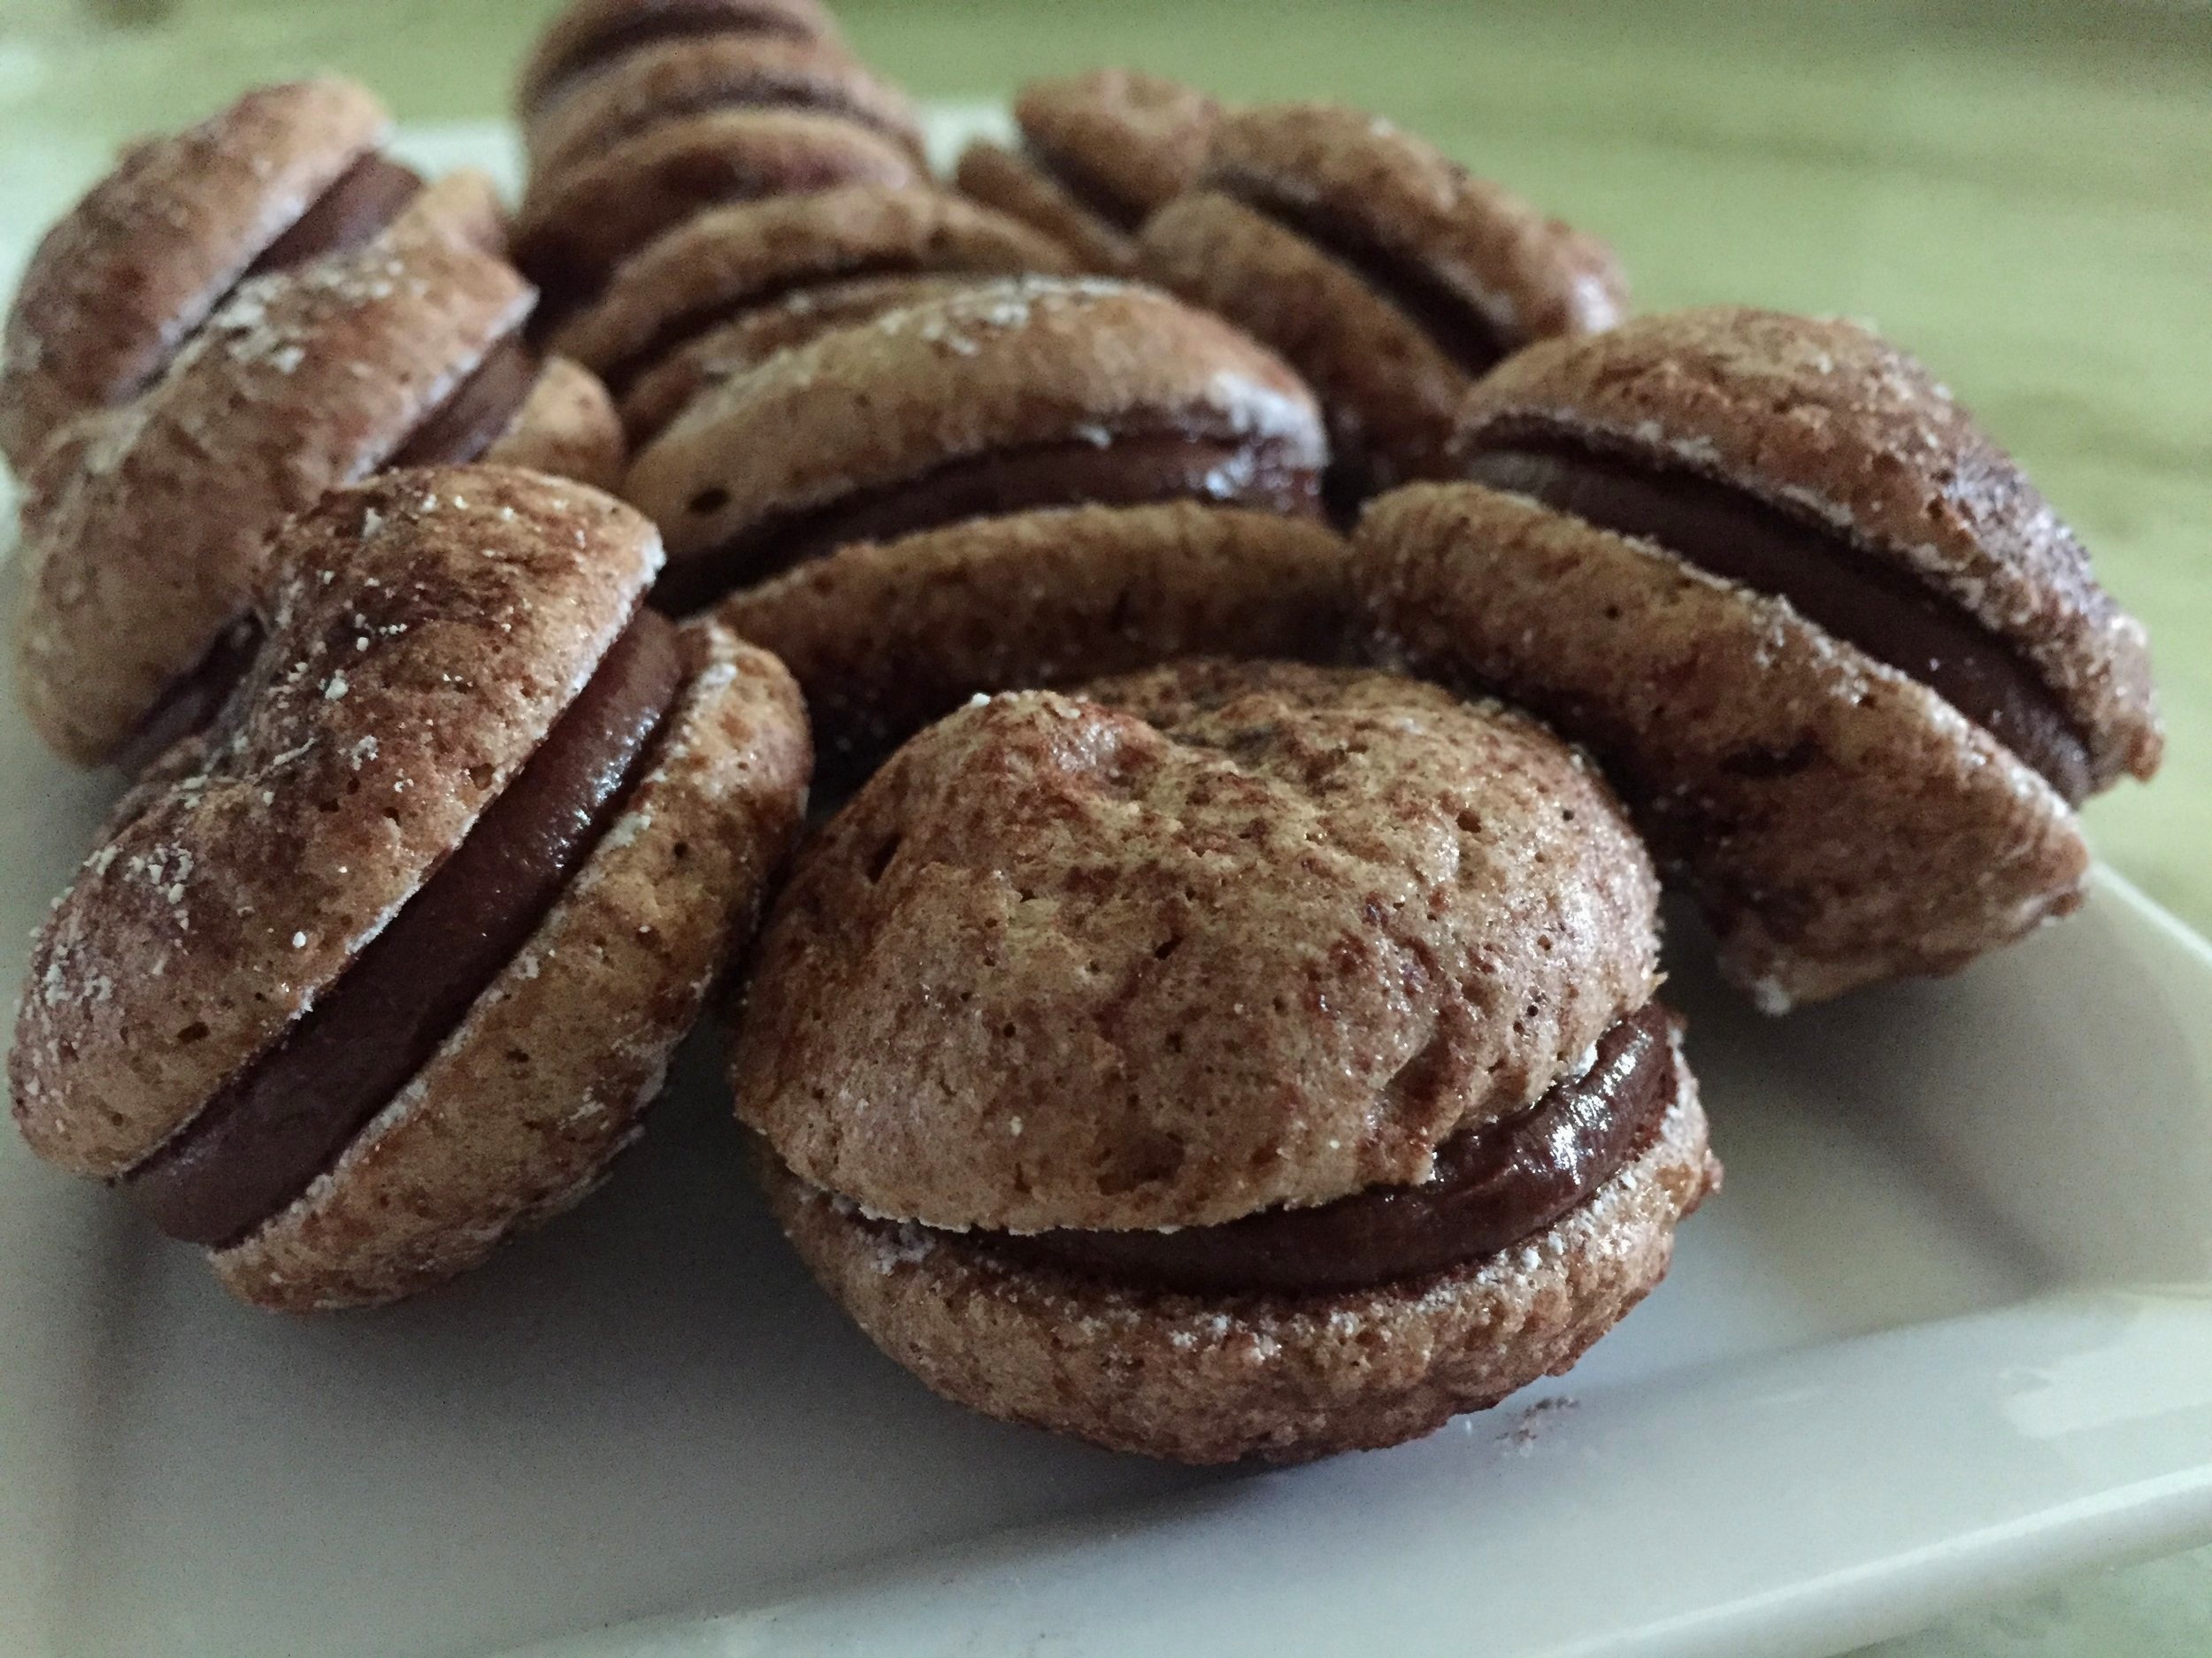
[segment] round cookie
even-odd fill
[[[964,709],[909,742],[808,845],[762,936],[732,1055],[738,1115],[764,1140],[772,1201],[812,1270],[889,1352],[963,1403],[1131,1449],[1190,1461],[1302,1457],[1409,1437],[1568,1362],[1663,1272],[1673,1224],[1717,1178],[1673,1019],[1656,1005],[1655,881],[1640,846],[1597,777],[1533,722],[1388,673],[1194,660],[1095,686],[1087,694],[1011,693]]]
[[[836,44],[841,37],[827,8],[818,0],[575,0],[543,30],[519,77],[516,105],[526,127],[572,91],[640,50],[679,40],[693,42],[728,36]]]
[[[1344,662],[1355,656],[1351,574],[1343,541],[1309,519],[1179,502],[1153,506],[1053,509],[989,518],[886,542],[852,544],[727,599],[717,617],[734,632],[779,656],[805,692],[823,771],[857,779],[904,738],[979,693],[1071,684],[1195,655]]]
[[[326,78],[258,88],[193,128],[134,144],[113,170],[47,231],[27,265],[8,314],[0,372],[0,451],[21,475],[53,432],[78,416],[121,403],[151,382],[221,300],[245,276],[286,267],[364,242],[393,219],[422,186],[417,175],[376,154],[388,127],[381,104],[351,81]]]
[[[831,284],[886,276],[1061,273],[1068,264],[1057,247],[1013,220],[933,188],[859,186],[798,199],[767,200],[709,211],[664,236],[625,264],[595,303],[557,331],[550,343],[600,374],[624,402],[649,372],[685,358],[692,347],[710,352],[710,338],[761,310]],[[672,399],[664,389],[648,402],[657,413]]]
[[[729,34],[643,47],[621,58],[546,111],[526,134],[534,192],[548,179],[595,158],[603,150],[661,126],[723,108],[786,107],[837,114],[902,143],[918,162],[924,157],[919,121],[910,100],[833,42]]]
[[[1135,267],[1134,234],[1152,213],[1187,187],[1199,173],[1222,110],[1210,96],[1166,78],[1121,69],[1102,69],[1074,76],[1031,81],[1016,96],[1013,113],[1023,141],[1018,153],[984,141],[970,146],[958,163],[956,181],[961,191],[1033,226],[1064,244],[1083,269],[1106,274],[1125,274]]]
[[[907,186],[921,180],[921,167],[904,142],[838,114],[810,108],[722,108],[649,127],[589,160],[534,181],[516,219],[513,249],[517,262],[563,308],[596,294],[621,262],[708,208],[732,202],[810,194],[849,185]]]
[[[1149,289],[1100,280],[1028,279],[992,284],[822,336],[703,395],[632,462],[623,493],[661,524],[672,562],[662,593],[675,606],[696,605],[855,541],[883,539],[990,515],[1064,504],[1133,505],[1179,498],[1311,513],[1327,449],[1317,410],[1303,386],[1278,359],[1224,323]]]
[[[1146,276],[1240,323],[1279,350],[1313,383],[1328,412],[1338,463],[1331,492],[1340,506],[1409,479],[1444,475],[1454,416],[1465,390],[1509,355],[1534,340],[1604,330],[1624,311],[1625,287],[1609,251],[1382,120],[1333,105],[1294,104],[1248,109],[1223,118],[1198,183],[1151,219],[1141,235],[1139,266]]]
[[[78,423],[46,452],[24,499],[25,597],[16,622],[21,693],[34,724],[60,754],[81,764],[145,759],[209,714],[239,664],[239,633],[273,529],[325,490],[386,464],[508,458],[548,465],[574,463],[603,479],[619,466],[622,441],[610,404],[573,365],[557,369],[545,381],[519,337],[531,291],[505,264],[445,232],[465,218],[411,218],[361,249],[247,281],[205,324],[159,382],[127,406]]]
[[[476,1263],[510,1230],[557,1210],[589,1188],[624,1143],[799,822],[810,755],[797,691],[772,659],[709,625],[679,629],[639,606],[660,556],[649,524],[596,490],[508,468],[399,471],[333,494],[287,527],[265,596],[266,640],[219,723],[133,800],[40,932],[8,1067],[17,1123],[35,1151],[77,1172],[112,1180],[166,1231],[211,1249],[219,1277],[251,1301],[296,1310],[393,1299]]]
[[[1895,975],[1947,971],[2078,906],[2089,861],[2071,803],[2126,774],[2149,776],[2162,748],[2143,630],[2096,585],[2086,554],[2017,468],[1914,360],[1855,325],[1729,309],[1644,318],[1609,335],[1533,347],[1470,396],[1457,454],[1472,483],[1412,488],[1372,504],[1359,530],[1359,568],[1384,633],[1417,669],[1529,705],[1597,752],[1712,920],[1727,973],[1771,1012]]]

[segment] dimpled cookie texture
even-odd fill
[[[572,1203],[634,1136],[672,1048],[751,917],[802,813],[809,754],[797,691],[772,659],[711,626],[680,630],[638,609],[660,556],[649,524],[605,495],[528,472],[478,467],[400,471],[334,494],[288,528],[267,600],[268,636],[218,725],[180,744],[134,793],[38,938],[8,1066],[16,1121],[35,1150],[69,1169],[115,1181],[165,1230],[210,1248],[219,1277],[248,1301],[294,1311],[404,1295],[479,1262],[504,1234]]]
[[[518,92],[531,172],[516,226],[517,261],[549,294],[549,316],[556,319],[590,302],[630,257],[713,206],[864,185],[894,188],[927,182],[918,117],[905,96],[852,58],[821,6],[743,0],[580,0],[548,27]]]
[[[1224,116],[1194,186],[1153,217],[1141,236],[1138,268],[1145,276],[1233,319],[1281,352],[1316,388],[1328,413],[1336,456],[1331,501],[1347,515],[1370,493],[1410,479],[1444,475],[1454,415],[1469,386],[1530,341],[1609,328],[1625,311],[1625,286],[1609,249],[1455,164],[1426,143],[1379,119],[1333,105],[1294,104],[1251,108]]]
[[[1722,309],[1642,319],[1603,337],[1532,347],[1470,395],[1456,449],[1468,483],[1417,487],[1374,503],[1361,528],[1359,570],[1385,636],[1419,671],[1514,698],[1589,744],[1624,787],[1661,855],[1703,902],[1730,975],[1771,1011],[1897,975],[1949,971],[2078,905],[2089,861],[2071,802],[2126,774],[2151,774],[2161,747],[2144,633],[2096,584],[2085,552],[2018,469],[1917,364],[1859,326]]]
[[[1663,1273],[1673,1226],[1716,1179],[1694,1090],[1670,1036],[1655,1051],[1655,1116],[1616,1165],[1556,1217],[1507,1250],[1346,1289],[1184,1293],[1036,1261],[1012,1246],[1047,1229],[1170,1229],[1181,1240],[1268,1211],[1333,1204],[1428,1180],[1444,1145],[1507,1125],[1589,1067],[1597,1043],[1647,1004],[1656,980],[1653,871],[1604,785],[1532,721],[1388,673],[1200,660],[1100,684],[1082,696],[1024,692],[977,702],[908,743],[809,845],[766,929],[739,1023],[731,1067],[739,1117],[761,1135],[771,1201],[812,1270],[881,1345],[944,1393],[981,1409],[1179,1460],[1294,1459],[1409,1437],[1570,1362]]]
[[[1132,505],[1182,498],[1310,515],[1327,449],[1311,395],[1281,361],[1225,323],[1154,290],[1108,280],[1033,279],[996,282],[815,338],[703,395],[634,460],[624,493],[663,526],[672,560],[658,596],[673,609],[691,609],[854,541],[884,539],[1007,512],[1080,503]]]
[[[962,192],[1030,224],[1064,246],[1082,268],[1102,274],[1129,274],[1136,266],[1134,234],[1149,215],[1188,186],[1199,171],[1222,111],[1219,104],[1202,91],[1165,77],[1110,67],[1073,76],[1031,81],[1016,95],[1013,114],[1021,136],[1018,151],[980,140],[962,153],[955,180]]]

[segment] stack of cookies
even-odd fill
[[[519,84],[531,179],[513,230],[481,177],[424,180],[386,157],[374,100],[335,80],[258,89],[188,133],[136,144],[41,245],[7,320],[0,446],[25,483],[18,678],[31,720],[65,758],[120,768],[121,800],[37,939],[8,1065],[17,1125],[42,1156],[111,1184],[250,1302],[293,1311],[379,1303],[436,1285],[586,1194],[639,1132],[677,1040],[718,997],[736,1116],[780,1224],[826,1291],[929,1386],[974,1409],[1156,1457],[1294,1460],[1404,1440],[1571,1364],[1664,1277],[1677,1227],[1720,1183],[1683,1019],[1658,999],[1662,886],[1702,907],[1724,974],[1770,1014],[1897,976],[1949,972],[2079,906],[2089,864],[2075,809],[2161,755],[2146,641],[2049,504],[1924,369],[1863,326],[1734,307],[1633,318],[1611,252],[1383,121],[1330,105],[1229,106],[1169,79],[1116,70],[1036,82],[1016,99],[1017,148],[978,144],[933,181],[911,106],[850,54],[817,0],[579,0],[549,28]]]

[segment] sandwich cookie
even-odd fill
[[[722,109],[790,108],[833,113],[897,141],[918,161],[924,157],[919,119],[910,100],[833,42],[739,35],[721,35],[644,46],[620,58],[542,112],[525,135],[534,188],[659,127]]]
[[[1179,499],[1311,515],[1327,448],[1312,396],[1280,360],[1225,323],[1152,290],[1114,281],[1032,278],[996,283],[819,337],[704,394],[635,458],[622,493],[660,524],[671,559],[658,597],[678,610],[697,606],[857,541],[886,540],[980,518],[1050,506],[1141,504]]]
[[[206,1247],[224,1284],[257,1305],[297,1311],[391,1300],[477,1263],[507,1232],[554,1214],[587,1193],[628,1140],[728,949],[740,940],[801,817],[810,756],[798,693],[773,660],[709,623],[678,627],[641,605],[660,556],[650,525],[599,491],[517,470],[482,467],[399,471],[333,494],[285,530],[267,591],[266,640],[218,723],[165,761],[162,781],[140,788],[38,934],[8,1067],[17,1125],[39,1155],[115,1185],[168,1234]]]
[[[159,381],[122,409],[78,422],[45,452],[24,501],[25,597],[16,623],[20,688],[34,724],[60,755],[78,763],[140,764],[211,714],[251,650],[250,603],[271,532],[326,490],[387,465],[494,459],[572,472],[611,482],[623,454],[618,422],[603,388],[575,365],[542,366],[520,337],[532,291],[506,264],[431,224],[400,225],[357,250],[246,281],[207,321]]]
[[[518,215],[513,240],[518,264],[547,291],[555,317],[595,295],[623,260],[707,208],[731,202],[810,194],[850,185],[905,186],[923,178],[922,167],[903,143],[843,117],[814,109],[726,108],[657,126],[587,163],[534,182]]]
[[[24,475],[48,439],[72,418],[123,403],[153,382],[225,296],[248,277],[304,265],[321,256],[357,247],[412,209],[496,252],[503,231],[490,180],[474,173],[455,176],[425,201],[422,178],[380,153],[389,123],[376,98],[351,81],[321,79],[257,88],[194,128],[134,144],[112,171],[45,234],[27,265],[7,318],[0,370],[0,453]]]
[[[1664,1275],[1676,1224],[1718,1180],[1675,1018],[1656,1002],[1655,881],[1643,849],[1596,775],[1533,722],[1386,672],[1187,661],[1071,695],[1014,693],[961,710],[906,745],[805,848],[762,936],[731,1062],[738,1116],[759,1134],[771,1204],[814,1275],[885,1350],[945,1396],[994,1415],[1177,1461],[1296,1460],[1407,1439],[1569,1365]]]
[[[645,442],[702,390],[781,348],[845,322],[862,320],[991,275],[1066,272],[1070,263],[1058,247],[1019,222],[933,188],[857,186],[807,197],[771,200],[711,210],[666,234],[622,265],[598,300],[556,332],[550,344],[601,374],[618,398],[634,441]]]
[[[1359,531],[1360,569],[1384,632],[1419,671],[1519,701],[1593,748],[1638,811],[1656,850],[1703,902],[1730,976],[1770,1012],[1896,975],[1947,972],[2078,905],[2089,862],[2074,807],[2124,775],[2151,776],[2162,748],[2144,630],[2098,586],[2083,548],[2016,465],[1916,362],[1859,326],[1729,308],[1647,318],[1605,336],[1532,347],[1469,397],[1456,452],[1466,483],[1412,489],[1372,504]]]
[[[1609,328],[1624,312],[1626,288],[1609,251],[1381,119],[1335,106],[1301,104],[1248,109],[1224,118],[1196,187],[1156,216],[1141,236],[1141,270],[1146,276],[1237,321],[1279,350],[1314,385],[1328,412],[1338,464],[1330,480],[1333,503],[1344,512],[1373,490],[1443,472],[1455,411],[1468,387],[1530,341]]]
[[[981,692],[1061,687],[1193,656],[1348,663],[1360,643],[1346,544],[1311,518],[1178,502],[1149,506],[1054,509],[986,518],[887,541],[849,545],[726,599],[718,616],[732,631],[778,655],[805,691],[824,775],[856,780],[906,737]]]
[[[828,9],[818,0],[575,0],[546,27],[525,65],[517,89],[517,111],[526,130],[534,128],[539,119],[577,88],[641,50],[672,42],[737,38],[838,46],[841,38]]]
[[[1082,268],[1102,274],[1126,274],[1135,268],[1135,234],[1152,213],[1189,186],[1200,170],[1222,110],[1210,96],[1163,77],[1123,69],[1102,69],[1075,76],[1032,81],[1016,97],[1013,111],[1021,139],[1018,150],[980,141],[962,153],[955,181],[964,193],[1035,226],[1065,246]]]

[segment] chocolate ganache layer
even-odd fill
[[[358,247],[388,226],[421,189],[424,182],[416,172],[373,152],[356,161],[284,232],[262,250],[245,272],[247,278],[293,267],[321,256]]]
[[[1311,517],[1318,513],[1318,474],[1293,446],[1277,441],[1171,431],[1110,435],[1102,442],[1074,438],[996,450],[946,463],[918,477],[849,493],[818,508],[770,517],[718,546],[670,561],[655,600],[680,612],[856,541],[887,540],[986,516],[1078,504],[1137,505],[1186,499]],[[702,514],[720,509],[718,491],[691,503]]]

